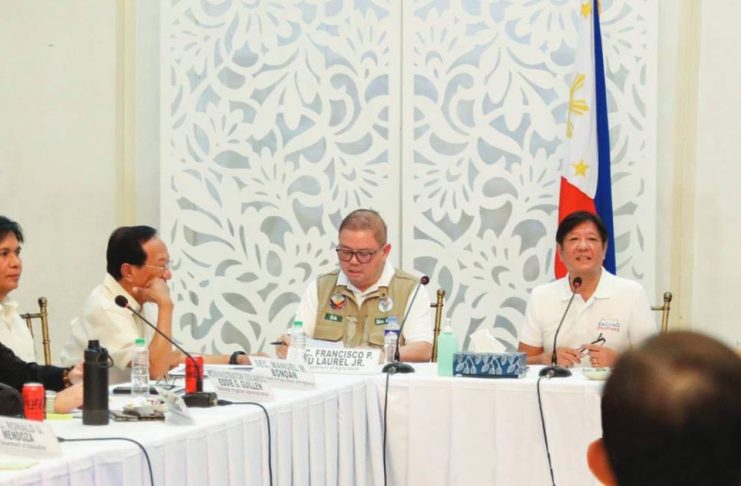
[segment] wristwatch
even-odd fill
[[[235,365],[239,364],[238,361],[238,357],[241,355],[245,355],[247,354],[243,351],[236,351],[231,354],[231,355],[229,359],[229,364],[231,365]]]

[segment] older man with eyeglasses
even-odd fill
[[[73,320],[71,336],[61,354],[62,362],[73,363],[81,360],[89,339],[96,339],[107,349],[114,361],[110,374],[110,383],[129,382],[131,361],[135,339],[149,336],[150,376],[155,379],[164,376],[169,369],[185,359],[180,352],[172,349],[171,343],[158,334],[151,332],[147,325],[129,311],[116,304],[115,299],[121,294],[139,313],[147,302],[156,306],[155,326],[162,332],[172,338],[172,321],[174,305],[167,285],[172,276],[169,266],[169,253],[166,245],[157,235],[156,229],[148,226],[129,226],[115,229],[108,240],[106,273],[103,283],[93,290],[85,303],[81,318]],[[204,355],[204,363],[227,364],[249,364],[249,359],[243,351],[237,351],[230,355]]]
[[[347,347],[383,347],[385,325],[388,317],[396,316],[400,325],[408,310],[408,316],[402,333],[401,360],[411,362],[430,361],[433,341],[431,306],[428,293],[423,289],[412,302],[412,296],[419,281],[416,277],[396,269],[387,260],[392,247],[387,241],[387,230],[385,222],[375,210],[359,209],[349,214],[340,225],[338,246],[336,250],[340,269],[322,276],[307,287],[299,307],[296,318],[303,322],[303,328],[307,336],[317,339],[341,342]],[[277,350],[279,357],[286,357],[288,346],[282,345]],[[284,343],[290,342],[287,335],[280,337]]]

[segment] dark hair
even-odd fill
[[[586,222],[592,222],[596,227],[600,235],[603,244],[607,242],[608,238],[608,231],[602,219],[596,214],[586,211],[577,211],[571,213],[564,218],[559,224],[556,235],[556,240],[559,245],[562,245],[565,238],[574,228]]]
[[[20,225],[17,222],[13,221],[6,217],[0,215],[0,241],[4,240],[10,233],[14,234],[18,241],[21,243],[24,241],[22,229]]]
[[[737,486],[741,484],[741,462],[737,459],[741,446],[741,359],[729,348],[713,338],[690,332],[674,332],[652,338],[637,350],[626,352],[618,361],[605,386],[601,405],[603,438],[610,465],[618,484],[634,486],[664,484],[679,486]]]
[[[339,228],[339,232],[346,229],[351,230],[368,230],[372,231],[377,242],[382,245],[385,245],[387,241],[387,227],[383,219],[377,211],[370,209],[359,209],[353,211],[344,218]]]
[[[141,226],[120,227],[113,231],[109,239],[106,253],[107,263],[107,271],[111,276],[117,280],[122,279],[121,266],[125,263],[140,266],[146,262],[147,256],[142,247],[142,245],[157,235],[157,231],[153,227]]]

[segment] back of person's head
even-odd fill
[[[713,338],[690,332],[673,332],[652,338],[638,349],[626,352],[619,360],[605,386],[602,401],[603,443],[616,484],[630,486],[652,485],[695,486],[741,486],[741,359],[729,348]]]
[[[155,237],[157,233],[155,229],[150,226],[138,226],[120,227],[113,231],[108,242],[106,257],[107,257],[107,273],[117,280],[122,279],[121,266],[125,263],[140,266],[145,264],[147,256],[142,247],[146,242]]]
[[[594,213],[586,211],[577,211],[569,214],[559,223],[556,234],[556,240],[559,245],[563,245],[564,240],[567,235],[578,226],[584,223],[590,222],[595,225],[603,244],[607,242],[609,236],[607,228],[601,217]]]
[[[0,216],[0,242],[4,240],[8,235],[13,234],[20,243],[23,243],[23,234],[21,226],[16,222],[4,216]]]
[[[359,209],[353,211],[344,218],[339,228],[339,232],[344,230],[361,231],[371,231],[378,244],[383,245],[387,244],[387,227],[383,219],[377,211],[370,209]]]

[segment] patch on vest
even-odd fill
[[[386,313],[392,310],[394,304],[393,299],[389,296],[385,295],[379,299],[378,304],[378,309],[381,313],[382,312]]]
[[[387,323],[387,317],[378,317],[380,318],[375,318],[375,325],[384,325],[384,327]]]
[[[324,317],[325,319],[326,320],[334,322],[342,322],[342,316],[335,314],[330,313],[326,313]]]
[[[345,306],[346,302],[346,297],[343,295],[338,293],[331,296],[329,300],[329,304],[332,309],[339,310]]]

